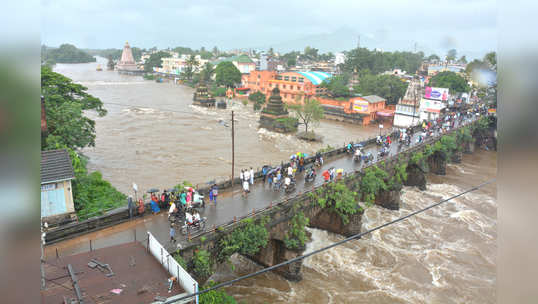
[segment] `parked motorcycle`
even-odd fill
[[[294,191],[296,187],[296,183],[294,179],[291,179],[291,181],[290,185],[285,185],[284,183],[284,190],[286,194],[288,194]]]
[[[305,182],[311,182],[315,180],[317,174],[316,173],[312,168],[308,168],[305,177]]]

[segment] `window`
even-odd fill
[[[299,80],[299,82],[304,82],[304,78],[302,77],[300,77]]]
[[[294,83],[295,82],[297,81],[297,77],[296,76],[292,76],[291,79]]]
[[[282,80],[282,76],[281,75],[277,75],[276,78],[278,80]]]
[[[257,76],[258,79],[262,77],[261,76],[259,73]]]
[[[284,76],[284,80],[286,81],[289,81],[289,76]]]

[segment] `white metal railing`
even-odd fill
[[[187,271],[181,267],[177,261],[167,251],[148,230],[148,249],[150,252],[168,272],[172,276],[176,277],[179,283],[186,292],[190,294],[198,292],[198,285],[197,281],[193,279]],[[195,303],[198,304],[198,296],[196,296]]]

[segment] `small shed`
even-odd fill
[[[76,219],[74,204],[73,200],[71,180],[75,178],[71,160],[67,149],[55,150],[41,151],[41,169],[40,173],[41,179],[41,220],[51,225]]]

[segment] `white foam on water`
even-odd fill
[[[126,85],[130,85],[147,84],[147,82],[141,81],[131,81],[127,82],[111,81],[86,81],[82,82],[76,82],[74,83],[79,84],[85,86],[99,86]]]

